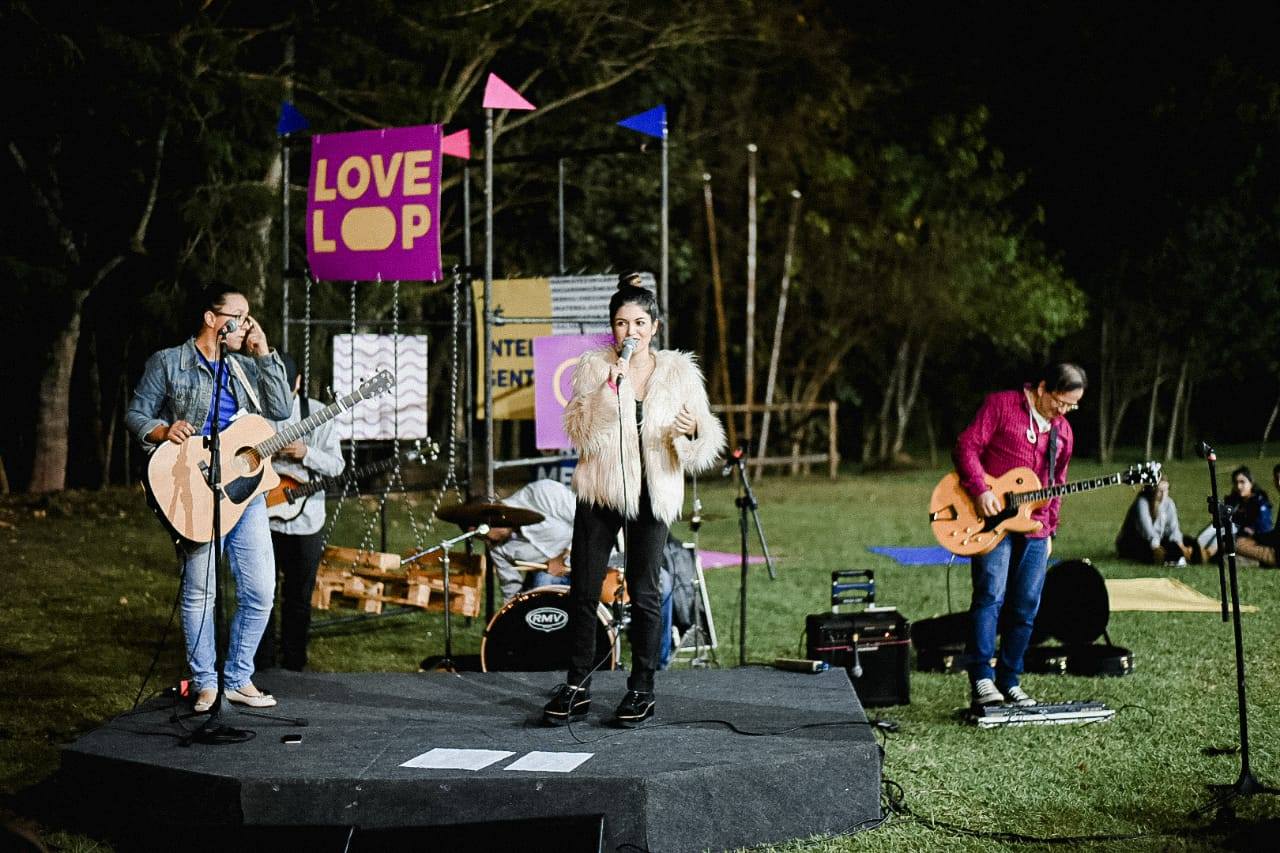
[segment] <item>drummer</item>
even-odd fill
[[[504,505],[534,511],[543,517],[543,521],[518,527],[491,527],[485,537],[489,544],[489,555],[502,588],[504,600],[508,600],[528,587],[568,583],[569,560],[568,555],[571,546],[576,499],[570,488],[555,480],[541,479],[528,484],[501,501]],[[546,568],[535,571],[522,571],[517,562],[529,564],[545,564]]]

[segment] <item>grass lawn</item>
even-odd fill
[[[797,842],[785,850],[986,850],[1078,847],[1115,850],[1267,849],[1280,825],[1280,798],[1259,796],[1238,801],[1235,819],[1211,830],[1186,815],[1208,799],[1204,783],[1235,781],[1240,758],[1220,750],[1238,743],[1232,631],[1215,613],[1121,613],[1109,619],[1110,638],[1135,652],[1136,672],[1123,679],[1028,675],[1023,684],[1039,699],[1101,699],[1120,712],[1108,724],[978,730],[958,722],[957,712],[968,700],[964,676],[912,672],[911,705],[871,711],[900,725],[886,743],[885,777],[900,786],[909,814],[895,815],[877,830],[853,836]],[[0,626],[0,813],[34,829],[52,849],[104,850],[102,841],[70,827],[63,804],[49,803],[40,785],[57,770],[58,747],[131,706],[172,607],[177,581],[174,556],[136,489],[70,493],[41,500],[14,496],[0,502],[5,600]],[[763,567],[753,567],[750,580],[747,655],[750,663],[798,654],[806,615],[826,611],[832,569],[875,569],[879,603],[895,605],[913,621],[968,606],[967,568],[952,569],[949,604],[947,574],[942,566],[901,567],[866,550],[869,545],[933,545],[925,518],[928,496],[942,469],[822,478],[768,478],[757,487],[761,518],[779,576],[771,583]],[[1252,765],[1258,779],[1280,785],[1280,572],[1246,568],[1241,573],[1241,599],[1262,609],[1243,616],[1249,686]],[[443,651],[440,615],[413,614],[330,629],[312,640],[312,668],[323,671],[414,671],[422,657]],[[1216,567],[1159,568],[1118,561],[1111,542],[1133,492],[1120,486],[1067,498],[1054,558],[1089,558],[1109,579],[1172,574],[1214,598],[1218,594]],[[737,665],[739,572],[736,567],[707,570],[722,667]],[[705,549],[738,550],[735,492],[719,479],[703,484],[704,512],[724,516],[703,526],[700,543]],[[1203,527],[1208,483],[1203,463],[1193,460],[1167,466],[1185,532]],[[147,692],[172,683],[184,673],[176,625]],[[344,509],[334,544],[358,544],[369,518],[354,502]],[[415,545],[404,501],[389,513],[389,545],[394,551]],[[478,653],[483,625],[455,619],[455,654]],[[1221,482],[1232,465],[1247,460],[1260,475],[1271,470],[1242,449],[1223,452]],[[1120,469],[1078,460],[1070,472],[1076,480]],[[1102,835],[1111,839],[1051,844],[1047,839]],[[427,509],[416,506],[419,525]]]

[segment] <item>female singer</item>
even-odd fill
[[[565,430],[580,454],[572,485],[577,495],[572,551],[573,559],[569,603],[573,650],[566,681],[544,708],[544,722],[560,726],[590,709],[590,677],[602,662],[596,650],[597,608],[611,548],[625,520],[626,581],[630,597],[632,665],[626,693],[615,713],[617,723],[632,727],[655,714],[654,679],[661,639],[659,569],[670,524],[679,517],[683,502],[685,472],[697,473],[712,467],[724,449],[724,429],[710,410],[702,375],[692,355],[674,350],[658,351],[652,347],[661,320],[654,294],[642,286],[639,273],[623,274],[609,305],[614,346],[589,351],[580,358],[572,382],[573,391],[564,416]]]

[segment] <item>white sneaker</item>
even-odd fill
[[[979,706],[999,704],[1005,702],[1005,697],[995,685],[993,680],[989,678],[982,678],[972,684],[972,705]]]
[[[1018,685],[1014,685],[1005,689],[1004,693],[1008,701],[1020,707],[1031,707],[1037,705],[1037,701],[1031,697]]]

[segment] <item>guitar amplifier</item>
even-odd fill
[[[852,613],[826,613],[809,615],[806,619],[806,639],[807,657],[845,668],[864,707],[909,704],[910,623],[896,609],[884,608]],[[861,670],[861,676],[854,675],[855,663]]]

